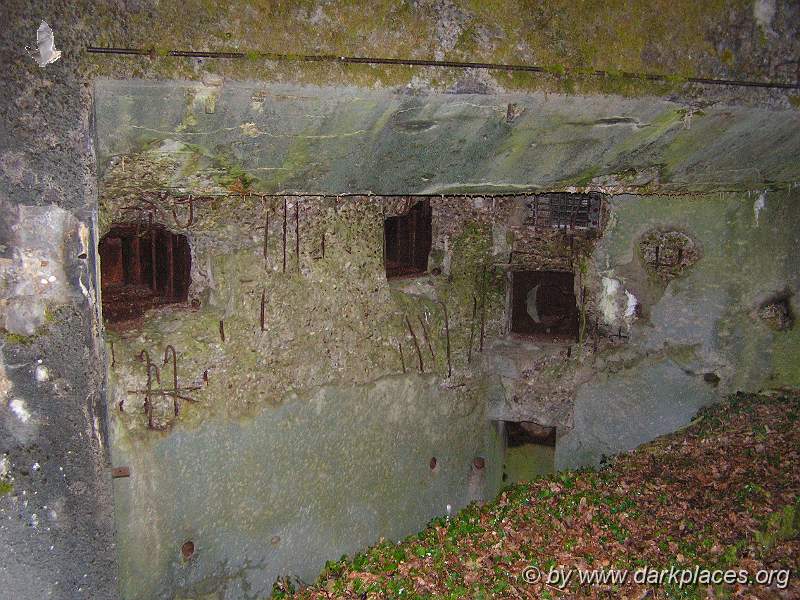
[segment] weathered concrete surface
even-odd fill
[[[12,334],[31,337],[45,322],[47,304],[56,306],[68,303],[81,286],[76,280],[83,278],[83,293],[88,294],[87,286],[90,278],[87,268],[93,244],[89,237],[89,229],[84,225],[79,224],[72,214],[57,206],[36,206],[14,205],[0,201],[0,211],[6,216],[0,225],[0,314],[4,319],[0,326]]]
[[[4,484],[0,498],[0,593],[5,598],[88,598],[107,599],[116,597],[116,552],[113,531],[111,484],[104,458],[106,450],[105,409],[100,391],[103,378],[101,362],[92,347],[92,322],[88,315],[69,306],[54,310],[52,319],[37,336],[18,344],[5,339],[1,349],[4,367],[0,368],[0,481]]]
[[[558,439],[556,460],[558,468],[597,463],[602,456],[626,450],[688,422],[699,407],[730,391],[800,385],[800,339],[797,327],[777,332],[757,316],[759,305],[777,293],[785,293],[796,315],[800,288],[800,200],[796,189],[782,192],[716,195],[680,198],[619,196],[612,199],[611,221],[591,261],[600,276],[620,281],[620,290],[630,291],[641,303],[642,316],[632,322],[627,343],[601,352],[593,362],[598,375],[578,388],[574,409],[574,428]],[[638,240],[648,232],[657,228],[684,231],[702,245],[702,257],[681,276],[667,283],[648,274],[637,251]]]
[[[194,431],[178,427],[168,436],[147,444],[132,444],[114,435],[114,463],[131,465],[131,477],[114,483],[123,596],[128,599],[193,598],[210,592],[215,599],[263,598],[279,575],[312,581],[326,561],[374,543],[379,536],[396,540],[414,532],[429,519],[494,494],[501,481],[502,441],[485,417],[482,401],[465,402],[464,395],[440,387],[434,377],[394,376],[366,386],[322,387],[309,398],[296,398],[247,420],[209,419]],[[485,456],[487,467],[480,481],[471,481],[472,459]],[[185,562],[179,550],[187,539],[194,542],[196,556]],[[437,459],[435,470],[430,469],[431,456]]]
[[[89,227],[96,202],[95,164],[91,128],[91,84],[96,76],[200,80],[211,71],[228,78],[417,91],[544,91],[670,95],[690,108],[720,99],[744,105],[789,108],[797,105],[797,94],[735,88],[702,88],[677,81],[662,85],[641,84],[615,76],[605,78],[559,75],[563,68],[661,71],[668,73],[796,81],[798,5],[790,0],[776,2],[776,13],[756,19],[753,2],[706,2],[665,0],[654,7],[652,0],[588,6],[567,0],[547,3],[532,12],[526,2],[374,2],[366,12],[361,2],[303,4],[241,1],[214,3],[198,0],[177,3],[134,0],[116,2],[11,0],[1,6],[0,55],[4,78],[0,93],[0,196],[15,204],[59,205]],[[29,379],[39,358],[59,363],[55,371],[75,380],[57,394],[48,387],[37,388],[35,411],[48,426],[15,430],[30,432],[39,448],[51,448],[50,457],[70,457],[63,469],[72,485],[66,490],[54,487],[56,479],[30,481],[13,488],[32,497],[64,492],[69,511],[69,531],[63,544],[48,543],[41,529],[35,537],[26,525],[31,515],[15,510],[2,533],[15,558],[3,557],[0,588],[16,599],[48,597],[116,597],[109,495],[111,484],[101,443],[86,446],[86,433],[92,429],[100,383],[87,375],[88,358],[82,345],[100,345],[84,336],[93,329],[92,307],[84,303],[51,321],[44,337],[24,341],[9,335],[4,340],[3,427],[20,426],[9,403],[19,399],[34,407],[34,388]],[[361,55],[436,57],[470,60],[539,62],[552,66],[552,74],[525,76],[415,68],[321,65],[262,61],[210,61],[161,57],[159,53],[175,47],[220,50],[232,48]],[[32,45],[40,19],[47,19],[64,54],[59,61],[41,70],[23,48]],[[86,45],[153,46],[157,58],[92,56],[84,53]],[[5,429],[0,433],[10,457],[27,453],[30,444]],[[795,338],[777,338],[775,347],[797,348]],[[7,509],[18,497],[15,491],[0,498],[0,506]],[[84,298],[75,278],[71,302]],[[7,472],[10,477],[24,477],[16,464]],[[49,574],[73,573],[52,583]]]
[[[575,186],[591,189],[658,191],[732,190],[785,185],[800,178],[800,165],[792,158],[800,153],[800,113],[716,105],[698,110],[655,98],[579,97],[554,94],[405,94],[350,88],[324,88],[235,83],[210,86],[191,82],[100,81],[95,84],[99,166],[102,174],[111,160],[148,150],[153,160],[179,158],[193,166],[170,184],[186,188],[189,177],[218,168],[221,162],[245,172],[252,191],[269,192],[412,194],[557,189]],[[509,103],[522,112],[510,123],[506,119]]]
[[[367,198],[262,198],[233,196],[196,205],[192,227],[184,230],[192,250],[190,302],[148,311],[142,319],[106,329],[108,349],[115,359],[108,366],[107,400],[114,465],[131,466],[132,478],[115,483],[122,591],[125,598],[182,597],[205,593],[227,598],[266,596],[278,574],[312,580],[322,563],[384,536],[396,538],[417,531],[432,517],[496,493],[502,472],[502,439],[485,413],[486,386],[479,363],[479,339],[469,334],[474,294],[486,295],[485,335],[495,338],[502,331],[502,293],[477,277],[490,256],[491,228],[477,223],[488,218],[488,208],[462,203],[458,211],[443,208],[451,199],[432,199],[439,261],[449,263],[448,274],[387,282],[382,254],[383,214],[409,208],[413,200]],[[130,201],[115,186],[140,186],[145,194],[153,166],[131,161],[102,180],[100,226],[105,232],[113,221],[133,218],[123,207]],[[157,393],[172,386],[171,366],[160,366],[167,343],[178,351],[178,385],[196,402],[182,401],[176,414],[173,397]],[[138,357],[143,349],[161,372],[161,384],[145,405],[146,366]],[[184,565],[178,551],[188,536],[196,543],[197,557]],[[168,204],[155,210],[173,228]],[[486,459],[483,470],[471,467],[476,456]],[[264,299],[263,331],[260,322],[260,298]]]

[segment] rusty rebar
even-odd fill
[[[265,304],[266,302],[265,289],[262,289],[260,305],[260,328],[263,333],[265,330]]]
[[[480,341],[479,350],[482,354],[484,347],[485,330],[486,296],[486,267],[484,263],[482,270],[481,279],[481,302],[480,325]]]
[[[220,320],[219,323],[219,332],[221,340],[224,344],[225,341],[224,322],[224,320]]]
[[[420,373],[424,373],[423,357],[422,356],[416,335],[407,316],[405,316],[405,320],[408,327],[410,333],[411,333],[418,358],[419,364]]]
[[[449,326],[449,322],[448,313],[446,305],[443,301],[439,301],[443,309],[446,339],[446,351],[448,367],[448,377],[452,377],[451,352],[450,335]]]
[[[144,406],[144,410],[148,417],[148,428],[153,430],[153,405],[151,395],[152,397],[152,369],[155,369],[156,380],[160,387],[161,386],[160,377],[160,372],[157,366],[153,362],[148,362],[147,369],[147,381],[145,401]]]
[[[265,208],[265,217],[263,243],[263,256],[266,262],[268,259],[268,250],[269,228],[269,209]]]
[[[287,238],[287,201],[284,197],[283,223],[283,266],[282,270],[284,274],[286,271],[287,254],[286,250]]]
[[[175,416],[177,416],[179,411],[178,398],[179,397],[178,390],[177,361],[177,356],[175,348],[170,344],[165,347],[163,366],[168,364],[170,350],[172,354],[173,370],[173,384],[174,398],[173,396],[174,412]]]
[[[175,223],[178,228],[188,229],[193,223],[194,218],[193,207],[193,197],[190,195],[186,201],[188,203],[189,211],[187,222],[185,224],[181,224],[178,218],[176,211],[176,207],[177,201],[173,199],[171,210],[173,217]]]
[[[146,365],[149,365],[151,362],[149,355],[149,354],[146,349],[142,349],[138,355],[137,356],[138,360],[141,361],[145,362]]]
[[[113,341],[110,342],[111,360],[111,367],[113,368],[115,365],[115,357],[114,346]]]
[[[299,221],[299,200],[295,200],[295,248],[297,264],[297,271],[300,272],[300,244]]]
[[[418,319],[422,327],[423,332],[423,336],[429,349],[431,356],[433,361],[435,366],[435,354],[432,345],[431,339],[423,318],[422,315],[418,315]]]
[[[219,51],[180,49],[169,49],[163,54],[168,57],[197,58],[233,60],[250,60],[254,58],[273,61],[401,66],[456,69],[535,73],[545,75],[553,73],[547,66],[521,63],[505,63],[453,61],[403,57],[347,56],[335,54],[301,54],[258,51]],[[688,83],[723,86],[788,89],[800,89],[800,82],[786,82],[770,80],[757,80],[729,79],[693,76],[680,79]],[[575,76],[608,78],[612,76],[630,80],[661,82],[667,83],[674,78],[674,74],[663,73],[595,70],[585,72],[567,71],[566,76]],[[110,47],[86,46],[86,52],[98,54],[143,56],[155,60],[159,54],[154,47]]]
[[[473,301],[473,308],[471,320],[470,325],[470,332],[468,354],[468,358],[467,362],[470,363],[471,361],[472,350],[474,338],[475,326],[475,322],[477,315],[477,298],[474,294],[472,295]]]

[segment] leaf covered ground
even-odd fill
[[[800,399],[797,392],[767,395],[736,394],[719,404],[702,411],[688,427],[618,457],[605,469],[565,472],[505,489],[496,500],[483,506],[471,505],[451,519],[436,519],[423,531],[397,544],[385,541],[351,558],[329,563],[316,583],[295,593],[287,580],[276,583],[273,598],[475,598],[800,598]],[[755,577],[760,570],[774,570],[772,585],[702,582],[681,584],[667,576],[659,583],[638,583],[631,581],[637,568],[680,572],[696,569],[733,569],[738,578]],[[546,573],[573,568],[585,570],[628,569],[627,582],[581,583],[575,573],[568,583]],[[543,575],[537,583],[525,582],[523,571],[534,566]]]

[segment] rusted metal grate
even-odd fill
[[[146,309],[165,304],[183,302],[187,300],[190,282],[191,254],[186,236],[172,233],[160,225],[154,224],[149,226],[123,225],[114,226],[99,244],[103,314],[106,322],[113,323],[138,318]]]
[[[428,268],[428,260],[432,242],[432,211],[428,200],[420,200],[404,215],[385,218],[384,224],[384,258],[387,277],[391,278],[423,274]]]
[[[527,224],[542,228],[577,229],[596,229],[600,227],[602,200],[602,194],[596,193],[581,194],[561,193],[549,193],[535,196],[525,201],[530,211]]]

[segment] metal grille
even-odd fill
[[[602,194],[596,193],[581,194],[559,193],[549,193],[535,196],[525,201],[530,211],[528,223],[540,228],[581,229],[598,229],[600,225],[602,200]]]

